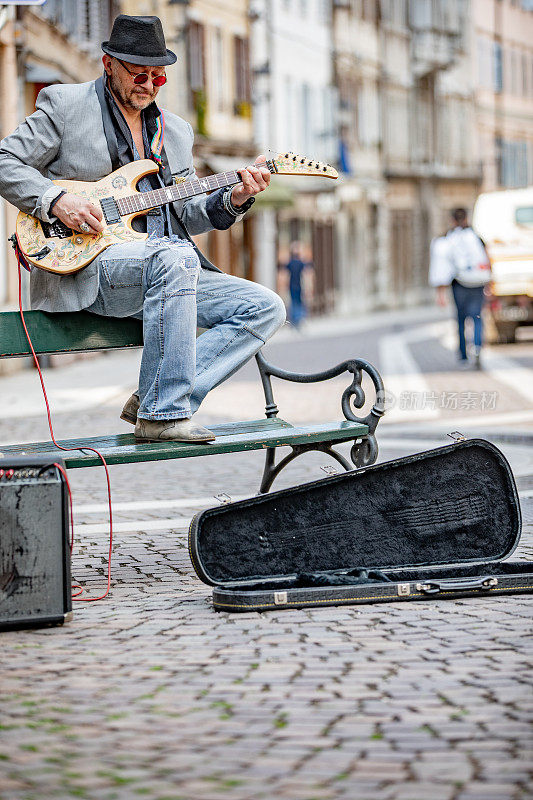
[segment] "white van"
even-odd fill
[[[487,305],[487,339],[504,343],[515,341],[517,326],[533,324],[533,186],[522,189],[491,192],[481,194],[475,204],[472,221],[473,228],[485,243],[490,258],[493,278],[492,296]]]

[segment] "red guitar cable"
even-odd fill
[[[85,450],[95,453],[100,459],[104,467],[106,476],[109,508],[109,541],[107,583],[106,591],[101,596],[82,598],[78,596],[84,591],[82,587],[75,585],[71,587],[81,590],[72,595],[72,599],[83,602],[91,602],[103,599],[110,593],[111,573],[111,563],[113,534],[111,489],[109,472],[107,462],[101,453],[94,448],[66,448],[57,443],[54,435],[50,409],[43,376],[27,327],[22,306],[22,281],[21,268],[25,264],[16,238],[13,244],[17,259],[18,269],[19,312],[25,333],[39,377],[45,402],[51,441],[60,450],[68,452],[72,451]],[[61,472],[65,478],[70,500],[70,526],[71,530],[70,541],[70,552],[72,553],[74,541],[74,528],[72,504],[72,494],[66,471],[58,464],[54,464]]]

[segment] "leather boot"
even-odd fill
[[[140,401],[138,396],[135,392],[126,402],[120,415],[120,418],[125,421],[134,425],[136,425],[137,419],[137,413],[140,405]]]
[[[212,441],[216,438],[214,433],[206,428],[199,425],[191,419],[184,419],[155,421],[139,418],[137,421],[135,429],[135,438],[140,442],[144,441],[146,442],[153,441],[157,442],[168,441],[196,443],[200,443]]]

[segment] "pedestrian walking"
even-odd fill
[[[304,253],[302,244],[298,241],[293,241],[290,246],[290,257],[288,262],[284,268],[288,274],[289,280],[289,288],[290,304],[288,314],[288,319],[295,328],[298,328],[307,315],[309,299],[308,295],[311,293],[311,287],[308,287],[306,292],[305,278],[310,279],[313,269],[312,263],[304,260]]]
[[[468,362],[467,342],[465,332],[465,324],[467,317],[473,320],[473,339],[475,366],[481,368],[480,357],[483,339],[482,314],[486,286],[490,283],[491,277],[490,262],[483,242],[469,225],[466,210],[458,207],[452,213],[452,229],[444,236],[438,237],[431,242],[429,284],[437,288],[437,301],[441,306],[446,304],[447,287],[451,286],[457,314],[459,349],[459,359],[463,364]]]

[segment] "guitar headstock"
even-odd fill
[[[293,174],[297,175],[320,176],[334,179],[338,178],[338,172],[331,165],[321,162],[290,152],[279,154],[271,159],[267,160],[267,165],[271,172],[288,175]]]

